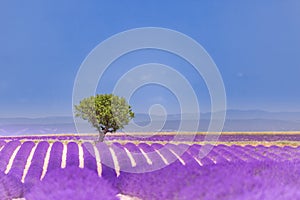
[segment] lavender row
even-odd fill
[[[133,168],[132,164],[128,156],[127,155],[126,151],[124,147],[124,146],[119,143],[113,143],[111,146],[111,147],[115,154],[118,159],[118,163],[121,171],[127,171]]]
[[[11,156],[16,148],[21,144],[19,141],[10,141],[12,142],[8,142],[3,148],[0,153],[0,171],[4,172],[6,169],[6,167],[9,161]]]
[[[151,171],[153,168],[158,169],[174,162],[187,167],[197,168],[209,165],[238,162],[266,162],[264,161],[280,162],[289,160],[296,161],[300,160],[300,148],[281,147],[275,146],[268,147],[260,145],[258,146],[252,146],[248,145],[244,147],[236,145],[229,146],[223,145],[214,146],[193,144],[195,145],[179,144],[180,145],[169,144],[163,145],[158,143],[154,143],[150,145],[142,142],[137,145],[133,143],[126,143],[124,146],[116,142],[111,145],[100,143],[96,145],[102,164],[102,174],[109,176],[111,175],[116,176],[115,165],[112,155],[114,152],[121,171],[127,171],[138,170]],[[38,180],[41,176],[43,169],[44,160],[49,146],[48,142],[43,141],[39,143],[34,153],[28,173],[25,182],[29,182],[33,180]],[[9,173],[21,179],[29,155],[34,145],[34,142],[24,142],[21,146],[13,162],[13,164]],[[62,162],[63,144],[60,142],[55,142],[52,147],[49,160],[48,171],[61,167]],[[84,166],[97,172],[97,166],[93,143],[85,143],[82,145],[84,160]],[[79,166],[79,153],[78,144],[74,142],[67,143],[66,166]],[[0,153],[1,160],[0,166],[4,172],[14,149],[21,144],[17,141],[12,141],[5,145]]]
[[[27,176],[25,178],[25,183],[33,184],[37,182],[40,178],[42,174],[43,170],[44,161],[49,145],[49,143],[44,141],[39,143],[38,144],[32,158],[31,164],[28,170]]]
[[[66,163],[67,167],[70,166],[79,166],[79,153],[78,144],[74,142],[69,142],[67,145],[67,152]]]
[[[62,158],[63,148],[63,144],[60,142],[56,142],[54,143],[53,143],[50,155],[48,166],[48,171],[50,171],[61,167]]]
[[[130,152],[132,156],[135,161],[136,165],[135,170],[139,171],[142,170],[147,171],[151,170],[151,165],[149,163],[155,164],[151,159],[151,154],[149,152],[147,153],[148,157],[151,160],[147,160],[147,159],[144,155],[143,157],[142,149],[140,148],[136,145],[132,143],[128,143],[123,146]]]
[[[300,183],[299,163],[287,162],[276,162],[268,161],[262,162],[249,163],[245,162],[235,163],[225,163],[221,164],[204,166],[201,170],[194,168],[183,167],[179,163],[174,163],[162,169],[149,173],[138,174],[130,173],[122,173],[118,179],[116,184],[122,193],[138,197],[142,199],[196,199],[232,199],[236,200],[251,199],[255,200],[264,199],[296,199],[300,197],[298,190]]]
[[[109,149],[109,146],[105,143],[97,143],[96,145],[96,149],[98,150],[100,158],[101,158],[102,170],[102,176],[107,179],[111,179],[109,178],[114,177],[117,175],[115,170],[114,167],[114,163],[111,152]]]
[[[161,168],[165,166],[166,164],[159,154],[157,152],[155,148],[151,145],[149,145],[145,143],[140,143],[139,145],[138,143],[138,148],[139,148],[145,152],[148,156],[151,161],[152,159],[152,165],[155,165],[156,168]],[[161,156],[162,154],[167,161],[169,159],[167,155],[162,152],[160,152]],[[147,165],[146,161],[144,164],[145,165]]]
[[[6,142],[4,140],[0,140],[0,148],[1,148],[6,145]]]
[[[35,184],[30,191],[25,191],[25,196],[27,200],[42,199],[56,199],[58,198],[69,199],[73,198],[75,193],[77,198],[83,199],[87,196],[94,199],[116,199],[115,194],[120,193],[144,199],[151,199],[155,200],[162,199],[201,199],[205,200],[218,199],[247,200],[246,199],[256,200],[265,199],[299,199],[300,175],[300,162],[279,162],[267,161],[250,163],[245,162],[227,163],[203,166],[200,170],[196,168],[184,166],[179,162],[175,162],[161,169],[147,173],[135,173],[121,172],[120,176],[114,178],[114,186],[102,178],[98,177],[95,171],[76,167],[69,167],[65,169],[57,169],[50,172],[46,176],[44,180]],[[17,187],[23,187],[10,180],[10,183]],[[23,193],[17,191],[15,195],[19,195]],[[144,146],[145,149],[149,147],[151,152],[151,146]],[[1,180],[4,180],[1,175]]]
[[[10,172],[9,170],[9,174],[13,175],[14,176],[20,180],[22,177],[23,173],[27,160],[28,157],[30,153],[32,148],[33,148],[35,144],[32,142],[24,142],[21,146],[13,161],[13,162]]]
[[[238,145],[228,146],[223,145],[213,146],[210,147],[207,145],[202,146],[197,144],[189,146],[185,144],[176,145],[170,144],[163,145],[155,143],[150,146],[144,143],[140,143],[137,147],[134,143],[128,143],[124,146],[133,154],[137,163],[142,164],[146,163],[145,157],[142,156],[141,149],[142,149],[146,152],[148,157],[156,162],[162,162],[162,158],[158,154],[158,153],[162,155],[166,160],[172,162],[180,157],[179,161],[183,164],[201,165],[208,165],[220,163],[235,162],[248,162],[273,161],[278,162],[290,160],[294,160],[295,161],[300,160],[300,150],[296,150],[291,148],[287,151],[285,147],[270,146],[272,147],[258,146],[259,147],[249,146],[243,147]]]
[[[209,145],[166,144],[152,143],[151,145],[141,142],[137,145],[129,142],[124,145],[114,141],[114,144],[96,143],[96,152],[92,143],[82,143],[85,170],[86,169],[97,175],[96,153],[99,153],[102,164],[102,177],[113,183],[116,188],[122,193],[145,199],[213,199],[221,198],[226,199],[266,199],[277,198],[288,199],[288,196],[279,196],[291,194],[294,199],[300,197],[297,189],[300,185],[300,161],[299,157],[300,148],[282,147],[275,146],[267,147],[262,145],[254,146],[248,145],[244,146],[234,145],[230,146],[222,145],[213,146]],[[34,185],[40,185],[39,179],[43,170],[44,159],[49,146],[49,142],[39,142],[36,148],[25,182],[34,192]],[[14,160],[9,174],[20,179],[29,155],[34,145],[34,142],[25,142],[21,146]],[[64,145],[60,142],[55,142],[51,149],[47,177],[61,168],[62,156]],[[70,141],[67,145],[66,163],[67,168],[63,170],[72,170],[79,165],[79,153],[78,144]],[[4,171],[14,150],[21,144],[17,141],[13,141],[6,144],[0,152],[0,156]],[[121,171],[117,171],[113,154],[116,156]],[[69,174],[68,178],[80,176],[81,171],[75,170],[78,174]],[[59,182],[61,177],[47,179]],[[139,171],[148,173],[135,173]]]
[[[96,162],[94,149],[92,144],[88,142],[86,142],[82,144],[84,159],[84,164],[85,168],[92,169],[90,170],[97,171],[97,164]]]

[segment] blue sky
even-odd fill
[[[261,109],[271,111],[300,111],[300,58],[299,54],[300,46],[300,2],[296,0],[238,1],[140,1],[136,0],[126,1],[74,1],[57,0],[45,2],[39,1],[0,1],[0,117],[26,116],[30,117],[60,115],[72,115],[72,95],[73,85],[77,71],[84,59],[92,49],[102,41],[119,32],[138,27],[162,27],[179,31],[193,38],[205,48],[217,65],[223,78],[226,90],[228,108],[241,109]],[[164,52],[148,51],[142,51],[116,61],[99,84],[98,92],[109,92],[120,73],[136,64],[155,61],[165,63],[177,69],[190,80],[202,104],[203,111],[209,111],[209,95],[201,77],[196,77],[193,70],[181,67],[187,64],[175,56]],[[154,103],[167,104],[168,112],[177,112],[178,101],[165,89],[154,85],[146,86],[135,93],[130,102],[137,112],[144,112],[147,107]]]

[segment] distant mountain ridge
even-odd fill
[[[228,110],[227,113],[223,131],[300,131],[300,112],[271,112],[259,110]],[[57,117],[53,116],[54,117],[28,118],[0,118],[0,134],[4,135],[11,134],[15,135],[26,134],[63,133],[72,133],[76,132],[75,124],[72,116],[60,117],[62,116]],[[197,118],[194,114],[169,114],[166,118],[165,124],[161,131],[177,131],[181,120],[185,120],[185,123],[189,124],[189,123],[193,124]],[[207,131],[210,121],[211,113],[201,113],[198,131]],[[148,114],[140,113],[137,112],[133,121],[141,126],[144,126],[150,123],[150,118]],[[165,119],[163,116],[155,115],[153,118],[153,123],[157,123]],[[152,131],[146,129],[144,131]]]
[[[300,121],[300,112],[272,112],[260,110],[235,110],[231,109],[226,111],[226,119],[229,120],[237,120],[260,119],[277,120]],[[170,114],[166,117],[171,120],[180,120],[182,115],[183,120],[184,119],[188,119],[190,120],[195,119],[195,114],[189,114],[186,113],[182,114]],[[135,118],[139,120],[145,119],[149,120],[150,119],[148,114],[138,113],[137,113]],[[200,113],[200,118],[203,119],[210,119],[211,117],[211,113],[209,112],[207,113]],[[160,116],[156,116],[156,118],[163,118]]]
[[[275,120],[300,121],[300,112],[272,112],[260,110],[236,110],[232,109],[226,111],[226,119],[229,120],[262,119]],[[69,123],[73,123],[73,116],[52,116],[50,117],[27,118],[23,117],[7,118],[0,117],[0,124],[30,124],[35,123],[42,124]],[[182,113],[184,114],[171,114],[167,115],[167,120],[180,120],[181,118],[189,120],[192,120],[196,118],[194,114]],[[150,119],[149,115],[145,113],[135,113],[135,120],[140,121],[149,121]],[[201,119],[210,119],[212,113],[200,113]],[[154,115],[156,119],[161,120],[159,119],[164,119],[164,116]]]
[[[272,112],[260,110],[228,110],[227,113],[227,118],[230,119],[240,119],[238,120],[245,119],[263,119],[282,120],[287,120],[300,121],[300,112]]]
[[[69,116],[62,117],[60,116],[52,116],[54,117],[49,117],[31,118],[20,117],[12,118],[0,118],[0,125],[7,124],[51,124],[60,123],[58,124],[67,123],[73,123],[73,117]]]

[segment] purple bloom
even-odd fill
[[[19,141],[15,140],[16,141],[11,141],[6,144],[0,152],[0,171],[5,171],[7,165],[11,156],[12,155],[14,150],[21,144]]]
[[[138,174],[139,173],[128,173],[122,172],[120,176],[117,181],[116,186],[120,189],[121,193],[132,196],[135,196],[144,199],[158,200],[163,199],[174,199],[174,194],[187,184],[187,181],[193,181],[194,177],[199,177],[199,173],[203,172],[198,168],[196,171],[191,168],[182,165],[179,161],[176,161],[170,165],[166,167],[156,171]]]
[[[52,147],[49,160],[48,171],[49,173],[52,170],[59,169],[61,167],[61,163],[63,148],[63,144],[60,142],[55,142]]]
[[[0,172],[0,199],[3,200],[10,200],[13,198],[21,198],[23,195],[23,184],[15,177],[11,175],[7,175],[2,172]]]
[[[22,144],[19,150],[14,159],[13,164],[9,173],[10,174],[11,174],[20,180],[21,180],[24,169],[24,168],[26,164],[27,159],[34,145],[34,143],[30,141],[31,142],[27,141]]]
[[[43,141],[39,143],[35,151],[32,159],[31,164],[25,179],[25,189],[28,190],[36,183],[40,181],[40,178],[42,174],[44,162],[44,159],[46,155],[47,150],[49,146],[49,144],[50,143]]]
[[[78,144],[74,142],[69,142],[67,146],[68,151],[67,152],[67,161],[66,159],[67,163],[66,162],[67,166],[79,166],[79,159],[78,155],[79,153],[78,148]]]
[[[35,185],[28,194],[25,194],[26,200],[54,200],[59,199],[66,200],[70,199],[77,200],[103,200],[112,200],[119,199],[115,196],[117,195],[117,190],[112,187],[107,181],[97,176],[96,172],[86,169],[81,169],[77,167],[69,167],[64,169],[57,169],[52,171],[48,173],[43,180]]]
[[[227,199],[236,200],[245,200],[249,199],[254,200],[258,200],[262,199],[266,200],[279,199],[283,200],[296,199],[300,199],[300,193],[298,189],[300,187],[299,172],[299,165],[295,163],[284,162],[280,163],[274,162],[262,162],[258,163],[239,163],[223,165],[210,166],[204,167],[207,169],[206,174],[190,182],[177,194],[175,194],[176,199],[186,200],[193,199],[199,199],[208,200],[212,199],[217,200]]]
[[[84,157],[84,164],[85,168],[92,169],[90,170],[97,171],[97,166],[95,156],[94,150],[92,144],[90,142],[86,142],[82,145]]]
[[[187,166],[182,166],[180,163],[176,162],[160,170],[149,173],[139,174],[121,173],[117,185],[123,194],[126,194],[144,199],[173,199],[188,200],[192,199],[215,200],[229,199],[236,200],[244,200],[248,199],[255,200],[266,199],[264,200],[279,199],[285,200],[292,199],[300,199],[300,192],[296,189],[300,187],[300,172],[299,163],[291,162],[269,162],[262,162],[248,163],[244,162],[224,163],[212,165],[207,165],[200,168],[195,168]]]
[[[44,162],[44,159],[46,155],[47,150],[49,146],[49,143],[44,141],[43,141],[39,143],[34,153],[29,170],[26,177],[25,182],[30,182],[35,180],[39,180],[40,176],[41,176]]]

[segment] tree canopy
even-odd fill
[[[134,116],[133,112],[130,105],[127,102],[125,98],[121,97],[111,94],[97,94],[96,96],[92,96],[84,99],[78,104],[80,105],[75,105],[75,116],[89,121],[88,122],[99,131],[99,140],[103,142],[104,135],[108,132],[114,132],[122,128],[129,123]]]

